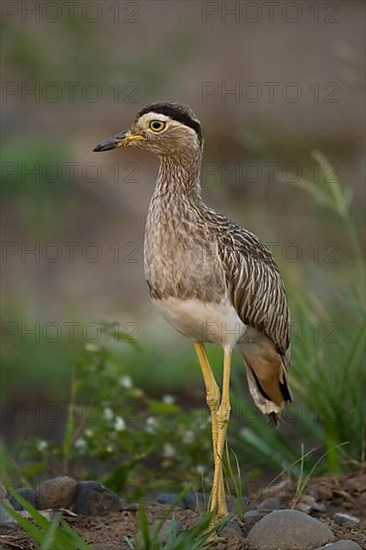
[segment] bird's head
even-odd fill
[[[201,151],[203,144],[203,134],[201,125],[192,110],[186,106],[168,102],[149,104],[139,111],[131,124],[129,129],[104,140],[93,149],[97,152],[104,151],[126,146],[135,146],[152,152],[160,156],[174,156],[184,153]]]

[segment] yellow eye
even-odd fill
[[[158,133],[164,130],[165,129],[166,123],[162,121],[156,120],[154,120],[150,122],[149,127],[152,131]]]

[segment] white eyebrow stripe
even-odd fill
[[[158,120],[164,122],[166,122],[172,120],[169,116],[163,114],[151,112],[150,112],[143,115],[141,116],[139,120],[145,121],[148,122],[154,120]]]

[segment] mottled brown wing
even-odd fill
[[[219,243],[219,249],[225,272],[229,294],[233,304],[241,320],[247,325],[251,326],[264,333],[274,342],[278,351],[283,357],[286,367],[289,360],[289,314],[285,289],[277,266],[271,254],[264,244],[252,233],[232,224],[230,230],[221,232]]]

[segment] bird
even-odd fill
[[[210,501],[210,510],[217,519],[228,514],[225,492],[223,456],[231,408],[230,401],[230,383],[233,348],[238,348],[243,357],[249,390],[254,402],[261,412],[277,424],[285,404],[292,401],[287,381],[287,373],[290,361],[290,316],[285,288],[277,265],[270,251],[257,236],[206,205],[202,197],[200,177],[203,157],[204,139],[202,124],[192,110],[185,105],[167,101],[161,101],[144,106],[133,119],[128,129],[103,140],[92,150],[98,153],[132,145],[155,154],[161,159],[154,191],[149,206],[145,225],[144,242],[144,271],[151,299],[159,312],[174,328],[192,341],[201,367],[211,419],[212,441],[214,471]],[[219,344],[223,351],[223,364],[221,389],[213,373],[204,347],[206,343]]]

